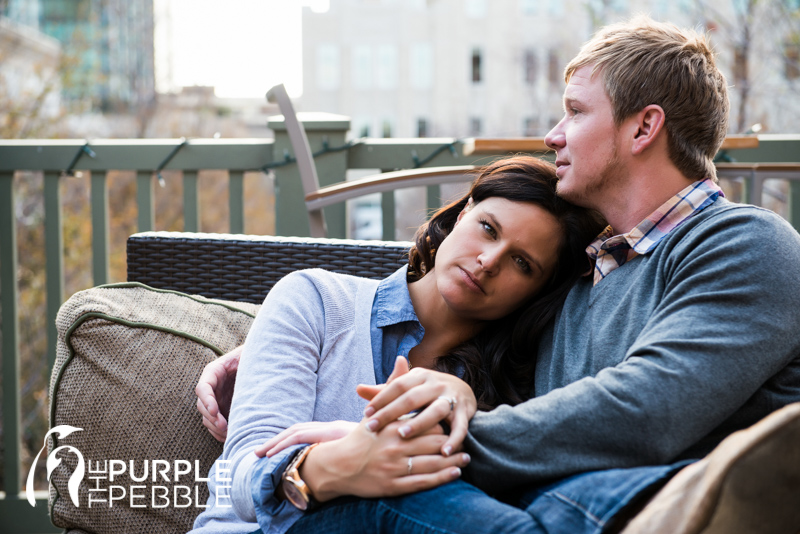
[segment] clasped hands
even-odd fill
[[[255,453],[260,457],[273,455],[294,444],[322,442],[312,450],[301,468],[301,475],[320,502],[344,495],[367,497],[393,496],[428,489],[456,479],[461,475],[460,468],[469,464],[469,456],[459,451],[477,405],[473,392],[465,382],[449,374],[419,368],[409,371],[406,359],[398,356],[395,367],[386,384],[374,386],[361,385],[356,389],[359,395],[369,401],[361,423],[345,421],[300,423],[292,426],[256,448]],[[217,404],[216,392],[233,389],[225,384],[238,365],[238,354],[233,365],[225,355],[206,367],[196,389],[199,410],[203,416],[203,423],[219,441],[224,441],[227,431],[227,423]],[[447,421],[451,434],[445,435],[439,421]],[[419,409],[414,418],[400,417]]]

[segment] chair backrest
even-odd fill
[[[156,288],[173,290],[213,298],[260,304],[273,285],[289,272],[307,268],[321,268],[336,272],[377,279],[385,278],[406,263],[410,242],[362,241],[335,239],[157,232],[147,232],[132,235],[127,242],[128,281],[140,282]]]
[[[327,230],[323,212],[323,207],[368,194],[379,192],[386,192],[402,188],[457,182],[471,181],[478,167],[472,165],[420,168],[368,176],[352,182],[346,182],[343,177],[340,183],[320,188],[319,181],[313,157],[304,127],[298,119],[290,99],[282,83],[270,89],[267,94],[267,99],[273,103],[277,103],[284,117],[284,121],[296,159],[301,178],[309,221],[310,234],[314,237],[327,237]]]
[[[271,88],[267,93],[267,100],[278,104],[280,110],[284,117],[284,121],[297,162],[305,196],[319,190],[319,182],[313,157],[304,127],[299,121],[287,92],[282,83]],[[308,209],[308,213],[311,235],[315,237],[327,237],[327,230],[322,208]]]

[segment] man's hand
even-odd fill
[[[457,479],[461,473],[460,468],[469,464],[469,456],[464,452],[447,457],[438,453],[447,439],[438,425],[413,439],[402,439],[397,429],[404,423],[400,421],[391,423],[377,433],[367,429],[364,420],[344,438],[322,443],[311,451],[301,467],[300,476],[309,486],[316,499],[322,502],[344,495],[352,495],[369,498],[400,495],[432,488]]]
[[[227,418],[229,414],[235,383],[236,375],[243,347],[243,345],[209,363],[203,370],[195,390],[198,399],[197,404],[198,410],[203,417],[203,424],[218,441],[224,442],[227,435]]]
[[[441,453],[448,456],[459,449],[467,433],[469,421],[477,410],[477,401],[471,389],[464,381],[450,374],[419,368],[408,371],[406,359],[398,357],[394,371],[384,386],[359,386],[357,390],[360,396],[370,401],[365,410],[366,429],[377,431],[411,411],[421,409],[420,413],[414,418],[399,422],[396,426],[398,433],[405,438],[415,437],[436,426],[443,420],[447,420],[450,426],[450,435],[442,445]]]
[[[288,428],[255,449],[255,453],[257,457],[271,456],[292,445],[306,443],[314,443],[330,441],[342,438],[352,431],[359,424],[354,422],[338,420],[330,422],[315,422],[297,423]]]

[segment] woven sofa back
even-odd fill
[[[271,287],[285,275],[299,269],[316,268],[375,279],[384,279],[405,263],[411,242],[377,241],[362,241],[335,239],[158,232],[147,232],[133,235],[128,239],[127,250],[128,281],[137,281],[156,288],[167,289],[214,298],[260,304]]]

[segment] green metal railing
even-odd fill
[[[308,224],[298,169],[292,162],[292,148],[280,117],[268,123],[275,133],[275,139],[115,140],[97,140],[88,145],[82,140],[36,140],[0,141],[0,297],[2,333],[4,483],[5,496],[0,501],[0,532],[55,532],[46,515],[46,506],[31,508],[24,498],[20,457],[21,424],[20,407],[18,252],[16,237],[14,172],[27,170],[44,172],[44,184],[48,363],[51,368],[55,360],[56,335],[55,318],[64,299],[64,249],[72,244],[63,241],[61,186],[66,171],[78,170],[91,172],[92,265],[93,283],[97,285],[109,282],[109,252],[108,173],[123,170],[136,170],[137,231],[155,230],[154,175],[164,169],[183,172],[184,230],[199,231],[200,209],[197,177],[200,170],[219,169],[228,170],[230,233],[244,233],[244,172],[262,169],[275,171],[275,226],[277,235],[309,235]],[[312,150],[320,153],[315,159],[321,187],[342,181],[348,169],[375,169],[390,170],[417,167],[481,164],[503,154],[463,156],[463,143],[454,139],[364,139],[346,143],[346,134],[350,125],[348,117],[317,114],[301,115]],[[800,136],[761,136],[759,148],[727,151],[726,157],[739,162],[766,163],[796,162],[800,160]],[[382,193],[383,239],[395,239],[394,193]],[[346,237],[345,206],[324,209],[330,237]],[[800,209],[793,209],[796,201],[800,202],[800,188],[790,187],[788,219],[800,228]],[[428,208],[438,206],[439,186],[428,186]],[[800,179],[799,174],[785,176],[791,180]]]

